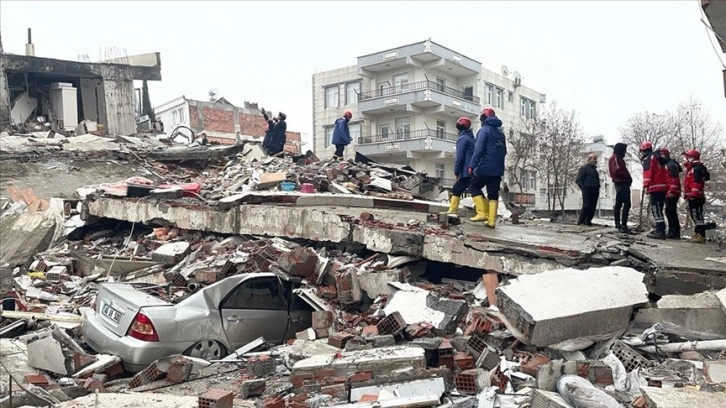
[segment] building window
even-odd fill
[[[357,103],[358,99],[358,95],[360,92],[360,82],[350,83],[346,84],[346,105]]]
[[[408,75],[409,74],[405,73],[404,74],[400,74],[396,75],[393,76],[394,93],[400,93],[408,90]]]
[[[445,121],[437,120],[436,123],[436,137],[442,139],[445,137],[446,122]]]
[[[172,125],[176,125],[179,123],[178,112],[179,111],[175,110],[173,111],[172,112]]]
[[[446,83],[445,79],[440,77],[436,77],[436,89],[439,91],[444,92],[446,84],[445,86],[445,82]]]
[[[325,89],[325,108],[335,108],[339,107],[339,85],[327,87]]]
[[[503,106],[503,98],[504,90],[500,88],[497,87],[495,90],[494,107],[497,108],[502,108]]]
[[[410,117],[406,117],[404,118],[399,118],[395,119],[396,133],[396,139],[410,139]]]
[[[389,124],[381,124],[379,127],[379,129],[381,140],[388,140],[389,138],[389,134],[390,128]]]
[[[328,126],[324,127],[324,147],[326,148],[332,145],[332,141],[334,129],[334,126]]]
[[[522,182],[521,182],[523,190],[536,190],[536,171],[528,170],[524,170],[522,176]]]
[[[493,85],[486,84],[485,99],[485,103],[488,105],[493,105],[493,99],[494,89]]]
[[[436,163],[435,168],[436,173],[436,177],[440,179],[443,179],[445,175],[445,166],[444,164]]]
[[[514,92],[510,91],[508,91],[508,102],[513,102],[514,98]]]
[[[354,143],[359,143],[362,135],[362,127],[361,123],[357,123],[353,124],[349,124],[349,131],[351,139]]]
[[[528,99],[524,97],[520,97],[520,115],[527,119],[531,119],[536,117],[536,103],[532,100]]]

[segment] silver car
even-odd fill
[[[313,309],[292,291],[300,282],[281,274],[266,272],[232,276],[199,290],[176,304],[169,303],[124,283],[105,283],[100,286],[94,308],[85,313],[82,328],[85,340],[95,351],[119,356],[126,370],[137,373],[159,358],[179,353],[209,360],[221,359],[229,353],[260,337],[264,337],[267,342],[278,344],[311,326]]]

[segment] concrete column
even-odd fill
[[[10,96],[6,73],[5,70],[5,62],[4,58],[0,54],[0,130],[8,129],[10,125],[10,113],[11,109],[10,102]]]
[[[133,98],[134,92],[133,80],[105,80],[104,78],[103,83],[105,101],[108,135],[130,135],[136,133],[136,128]]]

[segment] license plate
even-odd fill
[[[108,305],[104,305],[102,308],[102,314],[108,318],[118,324],[123,314],[119,311],[115,309]]]

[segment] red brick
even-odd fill
[[[45,375],[41,375],[39,374],[37,375],[26,375],[25,377],[25,381],[26,383],[40,386],[44,386],[49,384],[49,380]]]
[[[263,407],[266,408],[285,408],[285,401],[283,398],[277,397],[279,398],[271,398],[265,399],[262,403]]]
[[[166,373],[166,379],[174,383],[181,383],[187,380],[191,373],[193,366],[191,362],[176,362],[170,366]]]
[[[357,402],[361,403],[366,402],[374,402],[378,401],[378,396],[374,394],[364,394],[359,398]]]
[[[314,378],[313,374],[307,373],[303,373],[305,374],[297,374],[291,375],[290,379],[290,383],[294,386],[292,387],[298,388],[302,387],[305,383],[305,381],[312,380]]]
[[[370,381],[373,377],[373,373],[370,371],[365,371],[361,372],[358,372],[350,377],[350,381],[351,383],[360,382]]]
[[[108,376],[109,380],[112,380],[118,378],[123,375],[124,375],[125,372],[121,363],[116,363],[110,367],[105,370],[104,373]]]
[[[303,402],[297,401],[289,401],[287,406],[289,407],[287,408],[310,408],[310,405]]]
[[[321,296],[325,299],[329,299],[327,300],[334,299],[337,295],[337,291],[335,285],[329,285],[331,286],[326,286],[320,287]]]
[[[472,356],[465,352],[458,352],[454,354],[454,363],[459,369],[464,370],[476,368],[475,367],[474,361]]]
[[[364,327],[362,331],[362,335],[368,335],[375,336],[379,334],[377,326],[373,325],[369,325],[365,327]]]
[[[325,386],[321,388],[321,393],[324,394],[329,395],[335,398],[340,399],[348,399],[348,390],[346,384],[337,384]]]
[[[521,365],[520,371],[531,376],[536,377],[541,367],[549,362],[550,362],[550,358],[544,355],[540,354],[533,355],[529,354],[522,353],[519,361]]]
[[[78,371],[87,366],[98,360],[95,356],[82,353],[75,352],[73,355],[74,365],[75,370]]]
[[[234,396],[232,392],[217,389],[213,389],[208,391],[203,395],[199,397],[198,402],[198,408],[233,408],[233,404]]]
[[[405,322],[401,316],[399,312],[393,312],[380,321],[377,325],[378,330],[380,335],[396,335],[404,331],[406,327]]]
[[[91,378],[87,378],[84,383],[83,386],[87,391],[94,392],[97,390],[100,392],[105,392],[105,389],[103,385],[100,381]]]
[[[489,375],[484,369],[471,369],[463,371],[455,377],[456,388],[459,393],[470,395],[475,395],[482,391],[483,382],[479,380],[484,376]]]
[[[341,332],[332,334],[328,338],[328,344],[335,347],[342,349],[344,348],[346,343],[355,336],[348,333]]]
[[[315,371],[312,377],[316,380],[321,380],[326,378],[335,376],[336,372],[334,369],[333,369],[323,368],[325,369],[320,369]]]
[[[289,397],[289,401],[295,401],[302,402],[306,401],[309,397],[309,396],[306,392],[302,392],[290,398]]]

